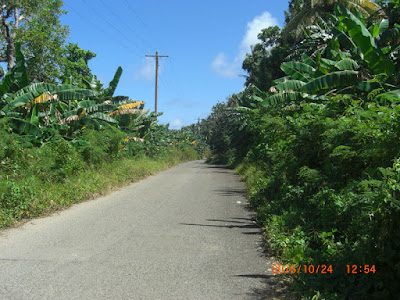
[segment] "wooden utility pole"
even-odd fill
[[[154,57],[156,58],[155,75],[155,112],[157,115],[158,97],[158,76],[159,58],[162,57],[168,57],[168,55],[159,55],[159,53],[160,52],[156,51],[156,55],[144,55],[147,57]]]

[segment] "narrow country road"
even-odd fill
[[[49,217],[33,220],[18,228],[7,230],[0,235],[0,299],[189,299],[230,299],[273,299],[275,289],[270,283],[271,268],[263,253],[260,231],[254,223],[252,213],[246,209],[244,189],[234,172],[221,167],[205,164],[203,160],[183,164],[95,200],[76,205],[69,209]]]

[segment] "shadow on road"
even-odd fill
[[[230,197],[233,196],[241,196],[246,197],[246,190],[244,189],[239,189],[241,188],[236,189],[228,188],[223,188],[215,190],[219,195]]]
[[[282,274],[273,275],[271,270],[271,274],[241,274],[231,275],[234,277],[254,279],[260,280],[266,288],[257,288],[248,293],[248,297],[245,299],[252,300],[292,300],[293,297],[289,287],[290,278]],[[250,235],[259,235],[262,241],[262,232],[259,226],[255,222],[253,218],[235,218],[233,217],[228,219],[206,219],[204,223],[180,223],[181,225],[190,226],[210,227],[219,228],[237,229],[241,230],[241,234]],[[263,245],[258,251],[260,255],[267,258],[267,265],[275,264],[272,252],[267,245]]]
[[[254,289],[249,293],[247,299],[252,300],[293,300],[293,294],[289,287],[290,278],[286,275],[281,275],[251,274],[243,274],[239,275],[234,275],[234,277],[250,278],[255,279],[261,279],[266,288],[259,289],[261,288]]]
[[[246,299],[251,300],[290,300],[295,299],[290,287],[291,278],[285,274],[273,274],[271,269],[270,273],[238,274],[232,275],[232,277],[259,280],[265,288],[254,288],[248,293]],[[180,223],[181,225],[190,226],[221,228],[226,228],[232,230],[240,230],[240,234],[259,236],[260,242],[266,243],[262,236],[262,231],[255,221],[255,217],[236,217],[216,219],[207,219],[203,222],[199,223]],[[213,191],[221,196],[232,197],[241,197],[246,198],[247,192],[245,188],[220,188]],[[195,166],[196,168],[209,170],[213,173],[221,173],[235,175],[235,172],[223,165],[218,165],[202,163]],[[271,266],[277,262],[272,250],[265,244],[258,249],[259,255],[266,258],[266,265]],[[246,210],[254,214],[254,210],[252,210],[248,204],[241,203],[241,207]],[[246,200],[244,198],[242,202]]]
[[[229,170],[226,166],[222,165],[215,165],[204,163],[203,164],[196,166],[196,167],[204,169],[214,169]]]
[[[260,234],[261,236],[261,231],[258,226],[255,222],[250,220],[246,221],[227,220],[217,219],[207,219],[208,222],[215,222],[213,223],[208,224],[192,223],[179,223],[182,225],[190,226],[211,227],[219,228],[240,229],[258,229],[255,231],[247,232],[242,232],[242,234]],[[216,222],[220,223],[222,224],[216,224]]]
[[[223,165],[216,165],[212,164],[202,163],[203,164],[196,165],[195,168],[206,169],[214,170],[213,171],[213,173],[218,173],[231,174],[235,174],[233,170],[230,169]]]

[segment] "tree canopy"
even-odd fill
[[[62,9],[63,1],[59,0],[7,0],[2,2],[0,9],[0,61],[7,63],[7,68],[10,69],[15,65],[15,43],[19,42],[22,46],[23,51],[26,58],[27,68],[30,78],[41,81],[54,82],[61,77],[61,68],[60,64],[64,53],[65,42],[69,32],[68,26],[60,24],[60,15],[67,13]]]

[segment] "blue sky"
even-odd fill
[[[205,118],[211,111],[212,106],[225,100],[231,94],[240,92],[243,88],[244,78],[240,76],[246,73],[240,67],[246,52],[250,52],[250,45],[255,43],[257,35],[261,29],[273,25],[283,26],[284,20],[284,10],[288,10],[288,1],[234,0],[170,1],[90,0],[64,0],[64,9],[69,13],[61,18],[61,24],[70,26],[70,35],[69,42],[76,43],[82,48],[98,54],[88,63],[92,71],[107,87],[119,65],[124,70],[115,95],[125,95],[133,99],[141,100],[146,103],[145,107],[154,110],[154,86],[155,58],[145,58],[146,54],[154,55],[158,50],[160,55],[168,55],[168,58],[160,58],[159,81],[158,111],[165,113],[158,120],[163,124],[170,123],[170,128],[176,129],[197,122],[198,118]]]

